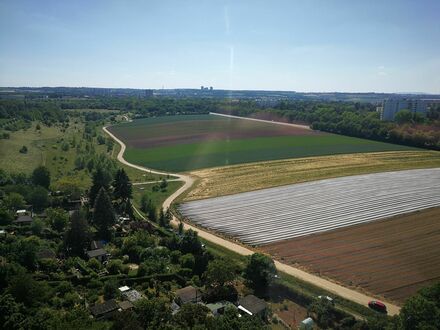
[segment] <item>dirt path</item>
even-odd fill
[[[280,271],[324,289],[334,294],[362,305],[367,305],[370,300],[374,300],[374,298],[319,277],[306,272],[291,266],[275,261],[276,268]],[[182,174],[169,173],[155,170],[130,163],[123,158],[124,153],[126,148],[125,144],[114,135],[108,131],[107,127],[103,127],[103,130],[118,143],[120,144],[121,148],[117,156],[117,160],[126,165],[139,170],[161,175],[168,175],[177,177],[177,179],[184,182],[184,185],[166,199],[161,207],[168,209],[174,200],[190,188],[193,184],[195,180],[190,176]],[[187,230],[191,229],[198,232],[199,236],[216,244],[227,248],[237,253],[245,256],[253,254],[255,252],[241,245],[237,244],[185,223],[184,224],[184,229]],[[400,307],[390,303],[386,303],[388,311],[388,315],[395,315],[399,313]],[[174,215],[171,223],[175,226],[179,225],[179,221]]]
[[[212,112],[208,113],[211,115],[221,116],[224,117],[240,119],[254,121],[279,125],[294,127],[303,129],[308,130],[313,130],[309,127],[311,126],[297,124],[281,122],[253,118],[230,115]]]

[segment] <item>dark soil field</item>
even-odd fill
[[[357,287],[390,300],[400,303],[423,287],[440,279],[440,208],[434,208],[376,222],[342,229],[266,245],[262,249],[285,263],[294,264],[325,277],[331,278],[348,286]]]
[[[365,152],[415,150],[408,147],[320,132],[298,127],[279,125],[268,122],[260,122],[243,119],[222,117],[213,115],[181,115],[142,119],[108,128],[128,146],[125,157],[130,162],[152,168],[175,172],[229,165],[261,161],[313,156]]]
[[[260,137],[291,136],[297,136],[320,135],[325,134],[316,131],[293,127],[277,125],[268,123],[221,117],[212,115],[192,115],[190,116],[178,116],[155,118],[138,120],[124,125],[113,127],[109,130],[116,133],[130,146],[136,148],[147,148],[191,143],[203,141],[219,141],[229,139],[240,139]]]

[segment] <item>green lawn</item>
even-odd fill
[[[167,189],[164,191],[153,191],[153,186],[158,184],[145,184],[133,186],[133,200],[136,207],[140,208],[141,200],[143,195],[146,194],[153,204],[159,210],[165,199],[173,193],[183,185],[183,181],[172,181],[168,183]]]
[[[306,130],[302,136],[298,130],[294,136],[284,135],[278,136],[277,130],[287,129],[279,125],[266,124],[238,119],[232,120],[224,118],[206,115],[200,116],[178,116],[144,119],[113,127],[112,131],[128,144],[125,157],[128,161],[148,167],[162,170],[179,172],[212,167],[271,160],[337,154],[386,151],[414,150],[415,148],[333,134],[310,134]],[[224,134],[227,129],[227,134],[236,137],[218,139],[212,138],[219,134]],[[158,145],[148,146],[153,138]],[[160,140],[158,136],[163,138],[168,140]],[[258,136],[259,132],[265,136]]]

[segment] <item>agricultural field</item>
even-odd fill
[[[367,222],[374,221],[397,215],[440,205],[440,169],[423,169],[352,176],[322,180],[267,189],[185,203],[179,206],[181,214],[195,223],[251,245],[262,245],[284,240],[318,233]]]
[[[261,249],[283,262],[303,268],[308,271],[337,281],[349,286],[378,295],[390,300],[402,303],[410,296],[416,293],[418,289],[440,280],[440,208],[429,209],[395,217],[386,220],[373,222],[279,242],[263,246]]]
[[[187,201],[221,196],[279,186],[316,180],[346,176],[391,171],[440,167],[440,151],[416,151],[405,151],[349,154],[301,158],[251,163],[222,167],[203,169],[191,172],[191,174],[198,179],[193,189],[182,200]]]
[[[302,128],[248,120],[210,115],[190,115],[186,116],[173,116],[143,119],[110,127],[110,131],[126,143],[127,147],[125,159],[130,162],[152,168],[175,172],[187,171],[204,168],[262,161],[323,155],[386,151],[415,150],[414,148],[320,132]]]

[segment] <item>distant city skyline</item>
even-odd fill
[[[29,87],[53,86],[158,89],[214,87],[214,89],[251,90],[272,90],[306,92],[335,92],[440,93],[440,1],[434,0],[412,1],[408,0],[374,1],[298,1],[276,0],[271,2],[258,0],[216,1],[189,0],[185,1],[55,1],[12,1],[0,0],[0,86]]]

